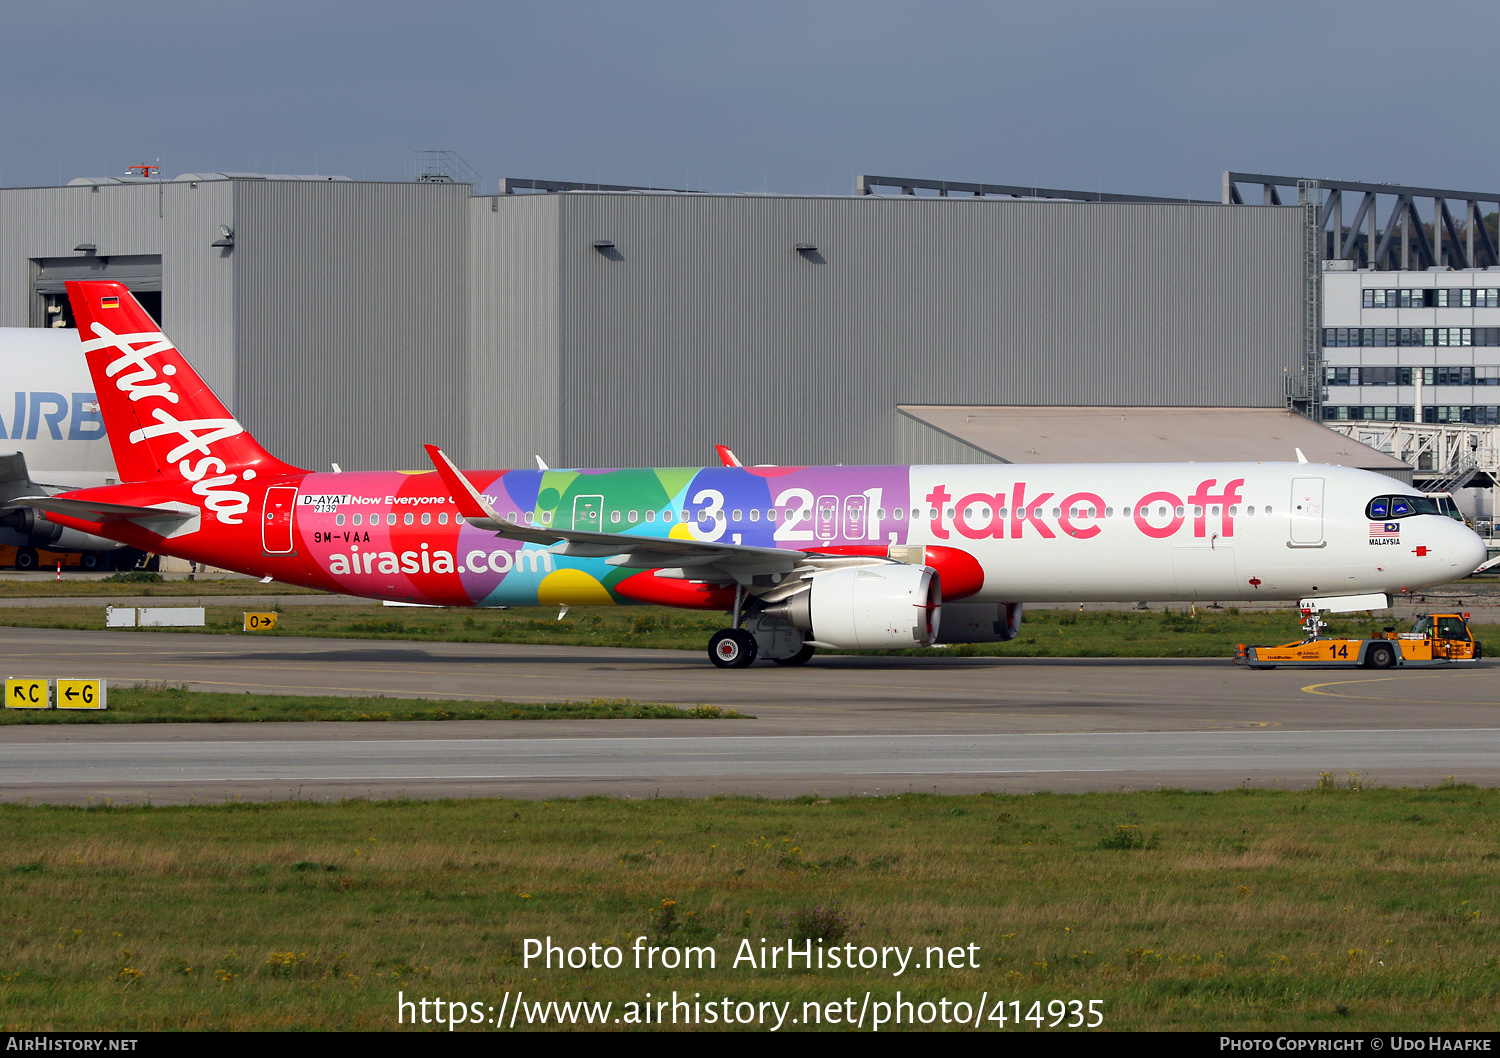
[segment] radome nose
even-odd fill
[[[1488,556],[1487,548],[1482,538],[1466,526],[1455,522],[1452,527],[1454,534],[1454,538],[1451,548],[1452,564],[1466,575],[1472,572],[1485,562]]]

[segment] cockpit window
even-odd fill
[[[1367,516],[1370,520],[1377,521],[1393,520],[1418,515],[1442,515],[1439,506],[1430,498],[1423,496],[1401,495],[1380,496],[1371,500],[1366,509]]]

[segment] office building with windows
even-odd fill
[[[1322,419],[1329,422],[1354,421],[1491,425],[1500,424],[1500,269],[1431,270],[1423,272],[1356,270],[1347,262],[1325,261],[1322,304]]]

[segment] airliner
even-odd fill
[[[138,556],[135,551],[123,552],[119,542],[84,533],[50,521],[42,511],[15,502],[18,497],[94,485],[113,484],[117,476],[76,330],[49,328],[0,328],[0,544],[15,549],[15,567],[24,570],[39,568],[38,548],[58,552],[82,552],[81,565],[88,570],[105,569],[121,557],[133,562]]]
[[[1298,462],[1031,465],[745,466],[723,449],[720,466],[694,468],[461,470],[436,446],[427,446],[432,471],[322,473],[290,466],[265,451],[208,388],[165,334],[118,283],[69,282],[68,291],[121,483],[28,500],[63,524],[151,551],[305,586],[367,598],[449,606],[651,604],[727,612],[726,626],[709,638],[708,657],[720,668],[744,667],[759,659],[790,666],[806,662],[816,648],[899,648],[1007,640],[1018,634],[1024,603],[1045,601],[1356,599],[1441,584],[1472,572],[1486,557],[1483,541],[1406,484],[1358,469]]]

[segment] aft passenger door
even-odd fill
[[[296,487],[274,486],[266,490],[263,507],[262,526],[263,547],[266,552],[274,554],[284,554],[293,551],[293,521],[295,506]]]
[[[1290,501],[1289,544],[1294,547],[1320,547],[1324,545],[1324,533],[1323,520],[1325,479],[1318,477],[1293,478]]]

